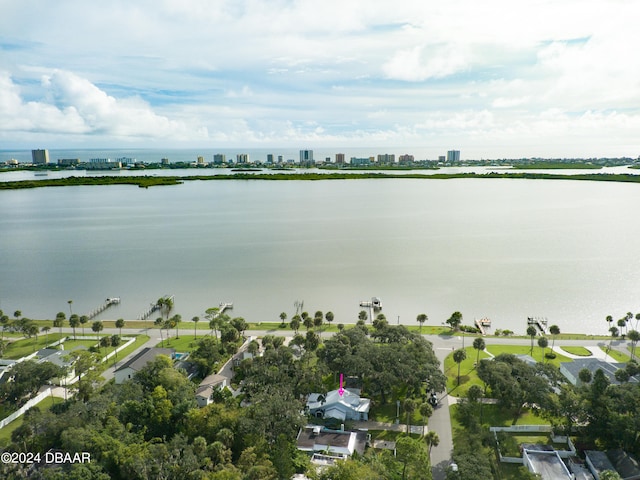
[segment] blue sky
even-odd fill
[[[488,1],[453,0],[444,2],[336,0],[189,0],[88,2],[80,0],[0,0],[0,148],[181,147],[417,147],[436,156],[451,148],[461,149],[463,158],[639,156],[640,152],[640,67],[634,47],[640,44],[640,29],[635,25],[637,2],[621,0],[556,0]]]

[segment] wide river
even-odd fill
[[[175,295],[175,310],[185,322],[220,302],[234,302],[232,314],[250,321],[278,321],[280,312],[293,316],[295,301],[303,301],[306,312],[333,310],[336,324],[356,322],[360,301],[379,296],[389,323],[416,324],[416,315],[426,312],[429,324],[439,325],[458,309],[468,325],[476,318],[489,317],[495,327],[524,333],[528,316],[545,317],[564,332],[607,333],[606,314],[618,319],[628,311],[640,312],[640,224],[637,213],[640,205],[640,185],[602,182],[499,179],[416,180],[408,179],[316,181],[195,181],[171,187],[97,186],[0,191],[0,308],[10,315],[17,309],[30,318],[53,318],[59,310],[69,315],[69,299],[74,313],[85,314],[109,297],[120,296],[123,302],[97,317],[134,319],[163,294]]]

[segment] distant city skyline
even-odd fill
[[[552,158],[637,157],[640,153],[640,63],[632,61],[639,38],[633,1],[525,0],[517,3],[495,0],[480,4],[469,0],[431,4],[402,0],[392,3],[381,1],[327,2],[275,0],[132,2],[117,0],[104,4],[63,0],[54,3],[2,2],[0,21],[0,149],[149,148],[281,148],[315,150],[366,147],[377,153],[411,154],[416,146],[436,158],[455,148],[468,159],[539,157]],[[400,146],[395,152],[381,151],[389,145]]]

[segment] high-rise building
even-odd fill
[[[245,153],[246,154],[238,154],[236,155],[236,159],[237,163],[241,164],[245,164],[249,163],[250,159],[250,155]]]
[[[36,150],[32,150],[32,163],[35,164],[48,164],[49,162],[49,154],[48,150],[44,149],[38,149]]]
[[[453,162],[460,161],[460,151],[458,150],[451,150],[447,152],[447,162]]]
[[[225,154],[221,154],[217,153],[219,154],[214,154],[213,159],[213,163],[216,165],[220,165],[226,163],[226,156]]]
[[[272,164],[274,161],[274,155],[272,154],[267,154],[267,163]]]
[[[338,164],[342,165],[345,164],[345,154],[343,153],[337,153],[335,156],[335,163]]]
[[[377,162],[382,165],[387,165],[394,164],[395,162],[395,154],[379,154],[377,157]]]
[[[299,154],[300,158],[300,164],[303,165],[313,165],[314,163],[313,154],[313,150],[300,150]]]

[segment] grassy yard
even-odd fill
[[[516,355],[531,355],[531,350],[530,346],[504,345],[488,345],[487,349],[492,355],[496,356],[502,353],[506,353]],[[539,362],[545,361],[554,365],[559,368],[561,362],[570,362],[571,358],[556,353],[556,359],[544,359],[542,349],[535,344],[532,357]],[[550,352],[550,348],[546,348],[546,353]]]
[[[592,355],[590,350],[584,347],[578,346],[562,346],[561,349],[567,353],[579,356],[583,356],[587,357]]]
[[[385,405],[374,405],[372,408],[369,416],[370,420],[379,422],[390,423],[394,423],[396,418],[397,408],[396,401],[389,400]],[[422,425],[429,422],[427,418],[424,423],[419,411],[419,402],[416,402],[418,408],[413,413],[411,417],[411,425]],[[401,400],[400,407],[400,415],[399,422],[405,424],[407,421],[407,415],[403,408],[403,403]]]
[[[190,352],[196,348],[199,340],[206,337],[205,335],[201,335],[194,340],[193,332],[189,335],[181,334],[179,338],[171,337],[167,340],[165,337],[164,342],[160,342],[155,346],[160,347],[164,343],[164,348],[172,348],[176,350],[176,352]]]
[[[0,430],[0,446],[7,446],[11,441],[11,433],[21,426],[23,422],[23,415],[1,429]],[[61,403],[65,400],[59,398],[48,396],[40,402],[37,406],[41,411],[48,409],[55,403]]]
[[[448,355],[444,364],[444,371],[447,378],[447,391],[452,395],[460,397],[465,396],[469,388],[473,385],[477,385],[484,389],[484,383],[477,377],[476,370],[476,360],[478,351],[471,347],[465,347],[467,357],[460,365],[460,383],[458,386],[457,372],[458,374],[458,365],[453,359],[453,354]],[[489,358],[489,356],[485,351],[481,351],[479,357],[480,361],[484,358]]]
[[[124,358],[131,353],[144,344],[148,341],[150,337],[146,335],[135,335],[135,341],[130,345],[118,353],[117,356],[111,357],[111,359],[103,364],[105,369],[107,368],[107,363],[112,364],[116,362],[120,359]]]
[[[600,349],[606,353],[610,356],[616,360],[614,361],[621,363],[625,363],[629,362],[631,358],[630,355],[627,355],[613,348],[609,350],[604,346],[600,346]]]
[[[62,337],[66,336],[66,334],[61,335],[58,333],[50,333],[47,335],[38,335],[38,337],[27,338],[11,342],[7,347],[2,358],[11,359],[18,359],[31,354],[41,349],[46,348],[47,345],[56,341]]]

